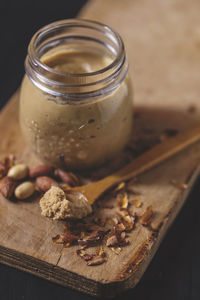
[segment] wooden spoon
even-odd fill
[[[107,190],[120,182],[125,181],[138,175],[146,171],[178,153],[187,147],[196,142],[200,140],[200,125],[191,128],[187,129],[181,132],[174,137],[168,139],[157,145],[143,154],[121,169],[113,174],[93,183],[86,185],[70,188],[71,191],[76,191],[82,193],[88,200],[91,205],[95,200]]]

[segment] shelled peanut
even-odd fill
[[[32,182],[28,181],[26,181],[22,183],[17,186],[14,193],[15,193],[15,197],[18,199],[23,200],[28,198],[32,196],[35,190],[35,186]]]
[[[7,175],[9,178],[13,178],[15,180],[20,180],[26,178],[28,175],[29,170],[28,166],[27,166],[24,164],[19,164],[12,166],[8,171]]]
[[[20,200],[24,200],[30,197],[36,192],[40,193],[44,193],[50,189],[52,185],[59,186],[65,190],[71,186],[75,186],[79,184],[78,178],[72,173],[67,172],[61,169],[56,169],[49,165],[44,165],[40,164],[30,168],[25,164],[22,163],[18,164],[14,164],[14,160],[15,160],[13,155],[10,155],[0,162],[0,193],[6,198],[11,198],[14,196]]]

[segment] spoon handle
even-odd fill
[[[107,177],[101,180],[102,185],[107,189],[120,182],[127,180],[140,174],[145,171],[146,171],[178,153],[187,147],[200,140],[200,123],[199,125],[182,131],[175,136],[168,139],[157,145],[140,156],[124,167],[118,171]]]

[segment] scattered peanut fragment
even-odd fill
[[[139,217],[140,221],[141,222],[143,226],[149,226],[151,223],[153,214],[153,210],[151,205],[147,207],[143,214]]]
[[[66,247],[70,246],[73,242],[78,240],[79,238],[79,237],[75,235],[68,232],[60,235],[57,235],[54,237],[52,239],[53,242],[59,244],[63,244],[65,248]]]
[[[118,244],[118,240],[116,235],[113,235],[109,237],[106,242],[106,246],[108,247],[113,246]]]
[[[115,254],[119,255],[122,249],[119,247],[110,247],[110,248]]]
[[[129,203],[128,196],[126,192],[124,192],[122,198],[121,205],[120,209],[127,209]]]
[[[134,214],[135,215],[130,215],[127,211],[123,210],[125,211],[120,211],[120,213],[119,213],[121,216],[121,221],[125,227],[126,231],[128,231],[132,230],[135,225],[136,219],[136,215]]]
[[[29,174],[30,178],[35,178],[41,176],[49,176],[53,175],[53,167],[48,165],[38,165],[33,167],[29,170]]]
[[[29,181],[28,181],[21,183],[15,190],[15,195],[17,199],[23,200],[28,198],[33,195],[35,188],[33,183]]]
[[[182,190],[184,190],[188,189],[188,185],[187,184],[183,182],[179,182],[175,180],[171,180],[171,184],[172,184],[178,188]]]
[[[100,246],[96,254],[90,254],[85,251],[85,249],[78,249],[77,251],[77,255],[78,255],[86,262],[88,266],[94,266],[102,264],[106,261],[105,256],[106,258],[106,254],[103,249],[102,246]]]
[[[105,257],[103,257],[99,255],[100,256],[96,256],[92,257],[92,259],[87,262],[87,265],[90,266],[94,266],[103,264],[106,260],[105,261]]]
[[[12,178],[10,178],[6,176],[6,177],[3,178],[0,185],[0,191],[2,195],[6,198],[11,198],[13,196],[15,188],[16,188],[17,182]]]
[[[122,182],[118,184],[118,186],[114,189],[114,193],[115,192],[119,191],[125,188],[125,182]]]
[[[78,249],[77,251],[77,255],[79,255],[83,260],[87,262],[87,261],[91,260],[94,256],[94,255],[89,254],[83,249]]]
[[[131,200],[131,202],[134,206],[138,208],[142,206],[142,202],[138,200],[134,199],[136,200]]]
[[[105,262],[106,262],[106,254],[104,250],[102,245],[101,245],[97,248],[97,252],[95,256],[94,254],[93,257],[87,261],[87,265],[90,266],[94,266],[102,264]]]
[[[20,180],[23,179],[28,176],[28,174],[29,170],[27,165],[23,164],[19,164],[15,165],[9,169],[7,176],[16,180]]]

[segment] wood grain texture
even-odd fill
[[[182,206],[199,172],[200,152],[200,144],[197,143],[180,154],[141,176],[136,188],[142,192],[141,199],[144,205],[138,209],[138,214],[142,213],[148,205],[152,205],[155,212],[152,224],[153,232],[138,223],[136,227],[129,235],[130,246],[124,248],[120,255],[116,255],[108,249],[108,261],[101,266],[89,267],[76,255],[76,247],[64,248],[51,242],[51,237],[62,231],[63,227],[62,222],[55,222],[41,217],[37,198],[29,202],[12,202],[0,197],[0,224],[1,228],[0,243],[0,261],[58,283],[92,295],[111,297],[125,289],[132,287],[138,282],[153,256],[166,232]],[[167,1],[155,0],[104,0],[100,1],[92,0],[86,6],[80,16],[86,18],[98,20],[112,26],[121,34],[125,42],[130,62],[130,72],[133,79],[135,92],[135,103],[137,115],[134,134],[138,136],[146,129],[160,132],[166,128],[184,129],[200,121],[200,106],[199,102],[200,88],[199,72],[200,62],[200,46],[199,15],[200,4],[198,0],[194,0],[192,6],[187,0],[171,0]],[[9,103],[0,114],[0,130],[1,134],[0,153],[0,158],[9,153],[15,153],[20,161],[27,162],[30,166],[35,164],[37,160],[27,147],[21,135],[18,120],[18,94],[15,94]],[[188,183],[189,188],[183,192],[169,183],[171,179]],[[189,113],[187,108],[191,105],[195,105],[198,109],[193,113]]]

